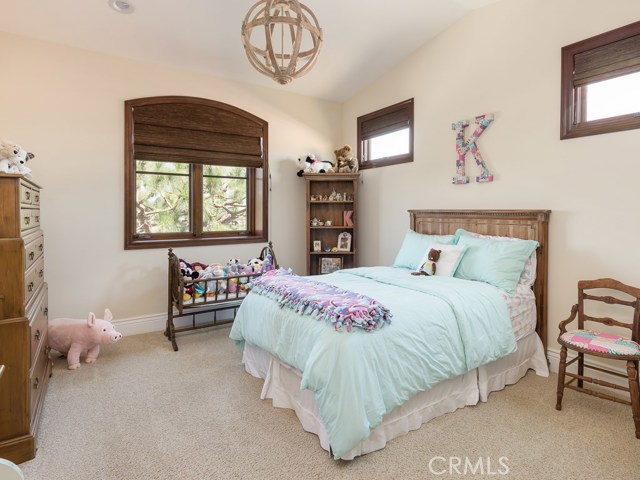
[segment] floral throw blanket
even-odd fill
[[[339,287],[301,277],[287,270],[280,269],[267,272],[252,282],[252,292],[270,297],[277,301],[280,307],[287,307],[298,313],[310,315],[319,320],[325,320],[332,324],[336,331],[342,331],[344,327],[349,332],[355,327],[360,328],[368,332],[380,328],[386,323],[391,323],[392,313],[386,308],[374,299]]]

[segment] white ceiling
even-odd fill
[[[255,0],[130,0],[135,9],[134,13],[125,15],[116,12],[109,7],[106,0],[0,0],[0,30],[12,33],[100,52],[192,70],[221,77],[335,101],[344,101],[402,60],[438,33],[470,11],[499,0],[397,0],[392,2],[380,0],[305,0],[301,1],[314,12],[323,30],[324,42],[317,63],[309,73],[283,87],[253,69],[246,57],[240,37],[241,24]]]

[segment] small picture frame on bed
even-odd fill
[[[337,250],[339,251],[343,251],[347,252],[351,251],[351,240],[352,236],[350,233],[346,232],[341,232],[338,237]]]
[[[320,240],[317,240],[313,241],[313,252],[321,252],[321,242]]]
[[[342,269],[342,258],[338,257],[322,257],[320,260],[320,274],[327,274],[332,273],[338,270]]]

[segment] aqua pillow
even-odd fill
[[[527,261],[531,254],[538,247],[538,242],[531,240],[516,240],[507,242],[488,238],[479,238],[471,236],[468,232],[461,229],[456,232],[457,245],[466,245],[467,249],[455,272],[454,277],[488,283],[513,295]]]
[[[423,256],[429,247],[433,244],[453,244],[454,235],[431,235],[421,234],[409,229],[406,234],[403,242],[393,264],[394,267],[401,267],[408,268],[415,270],[419,267]]]

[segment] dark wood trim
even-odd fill
[[[361,116],[357,118],[357,157],[360,165],[360,169],[368,169],[413,162],[414,158],[414,98],[409,99]],[[368,139],[363,139],[363,124],[373,119],[387,115],[398,110],[405,110],[408,118],[409,134],[409,153],[388,158],[376,160],[367,160],[367,151],[365,143]]]
[[[178,96],[165,96],[161,97],[149,97],[125,101],[125,143],[124,147],[125,195],[125,230],[124,249],[164,248],[181,245],[188,246],[266,242],[268,238],[269,204],[268,122],[250,113],[233,106],[212,100],[194,97]],[[155,123],[149,114],[144,117],[145,125],[155,125],[168,126],[174,129],[184,120],[189,127],[201,133],[209,131],[212,139],[217,133],[228,134],[233,132],[233,117],[247,120],[249,128],[247,132],[239,132],[239,138],[246,134],[250,137],[262,132],[259,149],[249,156],[244,152],[237,152],[220,161],[220,165],[227,166],[232,159],[250,164],[248,168],[255,167],[255,158],[259,157],[264,177],[262,181],[262,220],[260,226],[253,216],[257,215],[257,207],[251,203],[257,201],[256,188],[258,188],[255,171],[248,174],[250,185],[247,193],[248,209],[248,232],[202,232],[202,164],[217,164],[212,162],[218,157],[214,154],[192,151],[190,190],[191,205],[190,210],[190,233],[138,235],[136,229],[135,201],[136,197],[136,179],[135,164],[136,156],[134,111],[135,107],[156,105],[166,105],[169,111],[173,111],[171,106],[174,102],[179,115],[179,119],[161,118]],[[169,146],[155,145],[151,148],[144,147],[146,152],[156,156],[154,161],[168,161],[175,156],[179,149]],[[223,117],[222,125],[203,125],[194,120],[199,118],[201,122],[218,117]],[[193,119],[188,118],[189,106],[193,106],[197,111]]]
[[[575,64],[575,55],[584,52],[640,34],[640,21],[563,47],[561,51],[561,102],[560,139],[566,139],[636,129],[640,128],[640,112],[592,121],[586,121],[586,114],[585,103],[586,91],[584,87],[575,87],[573,75]]]

